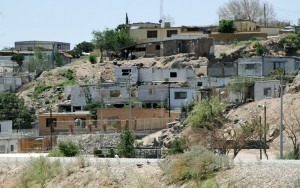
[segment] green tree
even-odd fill
[[[254,45],[255,50],[256,48],[256,55],[259,56],[263,56],[266,52],[267,51],[266,47],[259,42],[256,42]]]
[[[52,67],[52,63],[49,58],[47,54],[42,50],[44,49],[39,48],[35,48],[34,52],[34,56],[29,59],[28,71],[29,70],[31,72],[37,71],[38,72],[46,70],[48,70]]]
[[[92,100],[88,102],[87,103],[84,107],[84,110],[90,111],[89,112],[92,119],[97,120],[97,109],[101,107],[101,103],[100,101],[96,101]]]
[[[283,49],[284,50],[287,52],[292,52],[297,50],[300,49],[300,33],[292,33],[294,34],[289,34],[284,37],[280,39],[279,44]]]
[[[217,27],[217,31],[221,33],[234,33],[234,32],[236,29],[234,25],[234,24],[233,20],[223,20],[225,19],[221,20],[219,23],[219,26]]]
[[[82,54],[82,52],[87,52],[85,53],[92,52],[94,49],[94,44],[92,42],[88,42],[84,41],[80,43],[75,46],[71,52],[71,54],[73,57],[77,57],[77,58],[81,56]]]
[[[0,120],[12,120],[13,122],[13,129],[21,129],[32,128],[31,122],[33,122],[35,118],[35,114],[33,110],[28,108],[24,103],[24,100],[18,97],[15,93],[1,92],[0,95]]]
[[[22,54],[13,54],[11,58],[12,61],[17,62],[18,66],[21,67],[23,63],[24,57],[24,55]]]
[[[134,143],[135,137],[134,133],[130,130],[126,128],[122,130],[121,134],[120,143],[119,141],[117,148],[118,146],[118,154],[122,157],[130,158],[131,157],[134,150]]]
[[[57,51],[55,51],[54,54],[54,60],[57,67],[60,67],[64,65],[64,59],[63,54],[62,54]]]
[[[239,97],[240,101],[244,100],[246,96],[245,95],[247,91],[249,88],[249,87],[253,86],[254,82],[250,79],[245,77],[237,77],[231,82],[229,90],[235,93],[238,93],[239,95]]]
[[[198,102],[190,114],[188,118],[188,125],[195,127],[213,129],[218,127],[222,127],[224,118],[223,115],[224,105],[221,103],[217,97],[214,97],[210,99],[204,99]]]
[[[121,25],[116,29],[106,29],[103,31],[94,31],[92,32],[93,36],[93,42],[95,47],[101,50],[101,62],[102,60],[102,55],[103,51],[113,51],[115,52],[120,49],[127,46],[134,44],[134,42],[133,38],[129,34],[127,26],[123,25]]]

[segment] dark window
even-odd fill
[[[176,34],[177,34],[177,30],[167,30],[167,37],[171,37],[171,35]]]
[[[198,86],[202,86],[204,84],[202,82],[198,82],[197,85]]]
[[[156,45],[156,50],[160,50],[160,45]]]
[[[12,149],[9,151],[14,151],[14,145],[11,145],[10,149]]]
[[[131,69],[122,69],[122,76],[125,76],[130,74],[131,73]]]
[[[56,127],[57,125],[56,121],[57,123],[57,119],[56,118],[52,118],[51,120],[51,118],[47,118],[46,121],[46,127],[50,127],[50,126],[52,122],[53,127]]]
[[[157,30],[150,30],[148,31],[147,32],[147,38],[157,38]]]
[[[264,88],[264,96],[269,97],[271,97],[271,87],[267,87],[269,88]]]
[[[136,48],[135,49],[136,52],[146,51],[146,48],[144,47],[138,47]]]
[[[110,97],[120,97],[121,93],[120,90],[110,90]]]
[[[175,92],[174,100],[175,99],[186,99],[187,97],[187,92]]]
[[[252,70],[250,69],[255,69],[255,64],[246,64],[245,69]]]
[[[177,77],[177,72],[170,72],[170,77]]]
[[[284,70],[285,64],[285,62],[274,62],[274,69],[280,68]]]
[[[155,94],[155,90],[153,89],[149,89],[149,95],[154,95]]]

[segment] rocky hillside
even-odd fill
[[[86,58],[80,59],[70,64],[63,67],[59,67],[49,71],[45,71],[35,80],[22,86],[19,90],[19,96],[24,98],[26,103],[27,104],[36,108],[39,112],[43,112],[46,106],[51,102],[55,104],[64,101],[63,95],[60,91],[63,89],[60,85],[68,81],[68,76],[65,75],[69,72],[74,72],[74,79],[77,84],[83,85],[96,84],[99,80],[101,71],[101,76],[107,81],[113,81],[114,79],[115,66],[132,66],[147,67],[170,68],[191,68],[195,70],[197,75],[205,75],[206,71],[206,66],[208,63],[208,59],[203,57],[197,58],[192,54],[179,54],[174,56],[151,58],[141,58],[133,60],[119,61],[110,61],[102,63],[91,64]],[[44,92],[40,93],[34,101],[33,98],[34,90],[38,86],[55,86],[50,89],[48,89]]]

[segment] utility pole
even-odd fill
[[[261,116],[259,116],[259,133],[260,147],[260,161],[262,158],[262,127],[261,124],[262,126],[261,121]]]
[[[266,15],[266,3],[264,3],[264,26],[266,27],[267,26]]]
[[[264,150],[267,160],[268,158],[268,156],[266,150],[266,146],[267,142],[266,137],[267,129],[267,125],[266,118],[267,120],[266,115],[266,106],[264,103]]]
[[[281,74],[280,85],[280,159],[283,159],[283,83],[282,76]]]
[[[168,103],[168,109],[169,115],[169,119],[170,121],[171,114],[170,110],[171,112],[171,104],[170,99],[171,101],[170,96],[170,81],[168,84],[168,92],[169,90],[168,95],[168,100],[169,98]]]
[[[52,105],[50,105],[50,147],[52,151],[52,141],[53,143],[52,139],[53,125],[52,110]]]
[[[131,116],[132,112],[131,105],[131,87],[130,83],[131,85],[130,78],[131,74],[130,72],[128,76],[129,76],[128,82],[129,84],[128,88],[129,102],[129,128],[131,131],[132,126],[131,128],[131,118],[132,120]]]
[[[103,95],[102,80],[102,72],[100,72],[100,101],[101,105],[100,114],[101,118],[100,116],[101,120],[101,131],[103,135],[104,129],[103,114]]]

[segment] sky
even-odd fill
[[[83,0],[0,0],[0,49],[7,47],[14,47],[14,41],[21,41],[32,40],[55,41],[66,42],[71,43],[71,48],[83,41],[92,41],[92,31],[102,31],[107,28],[111,29],[120,24],[125,23],[125,16],[127,12],[130,23],[143,22],[158,22],[160,17],[160,0]],[[230,1],[228,0],[163,0],[163,15],[173,18],[173,26],[197,26],[216,25],[219,20],[217,12],[219,7]],[[265,0],[273,5],[275,11],[278,19],[291,22],[295,25],[300,17],[300,0]]]

